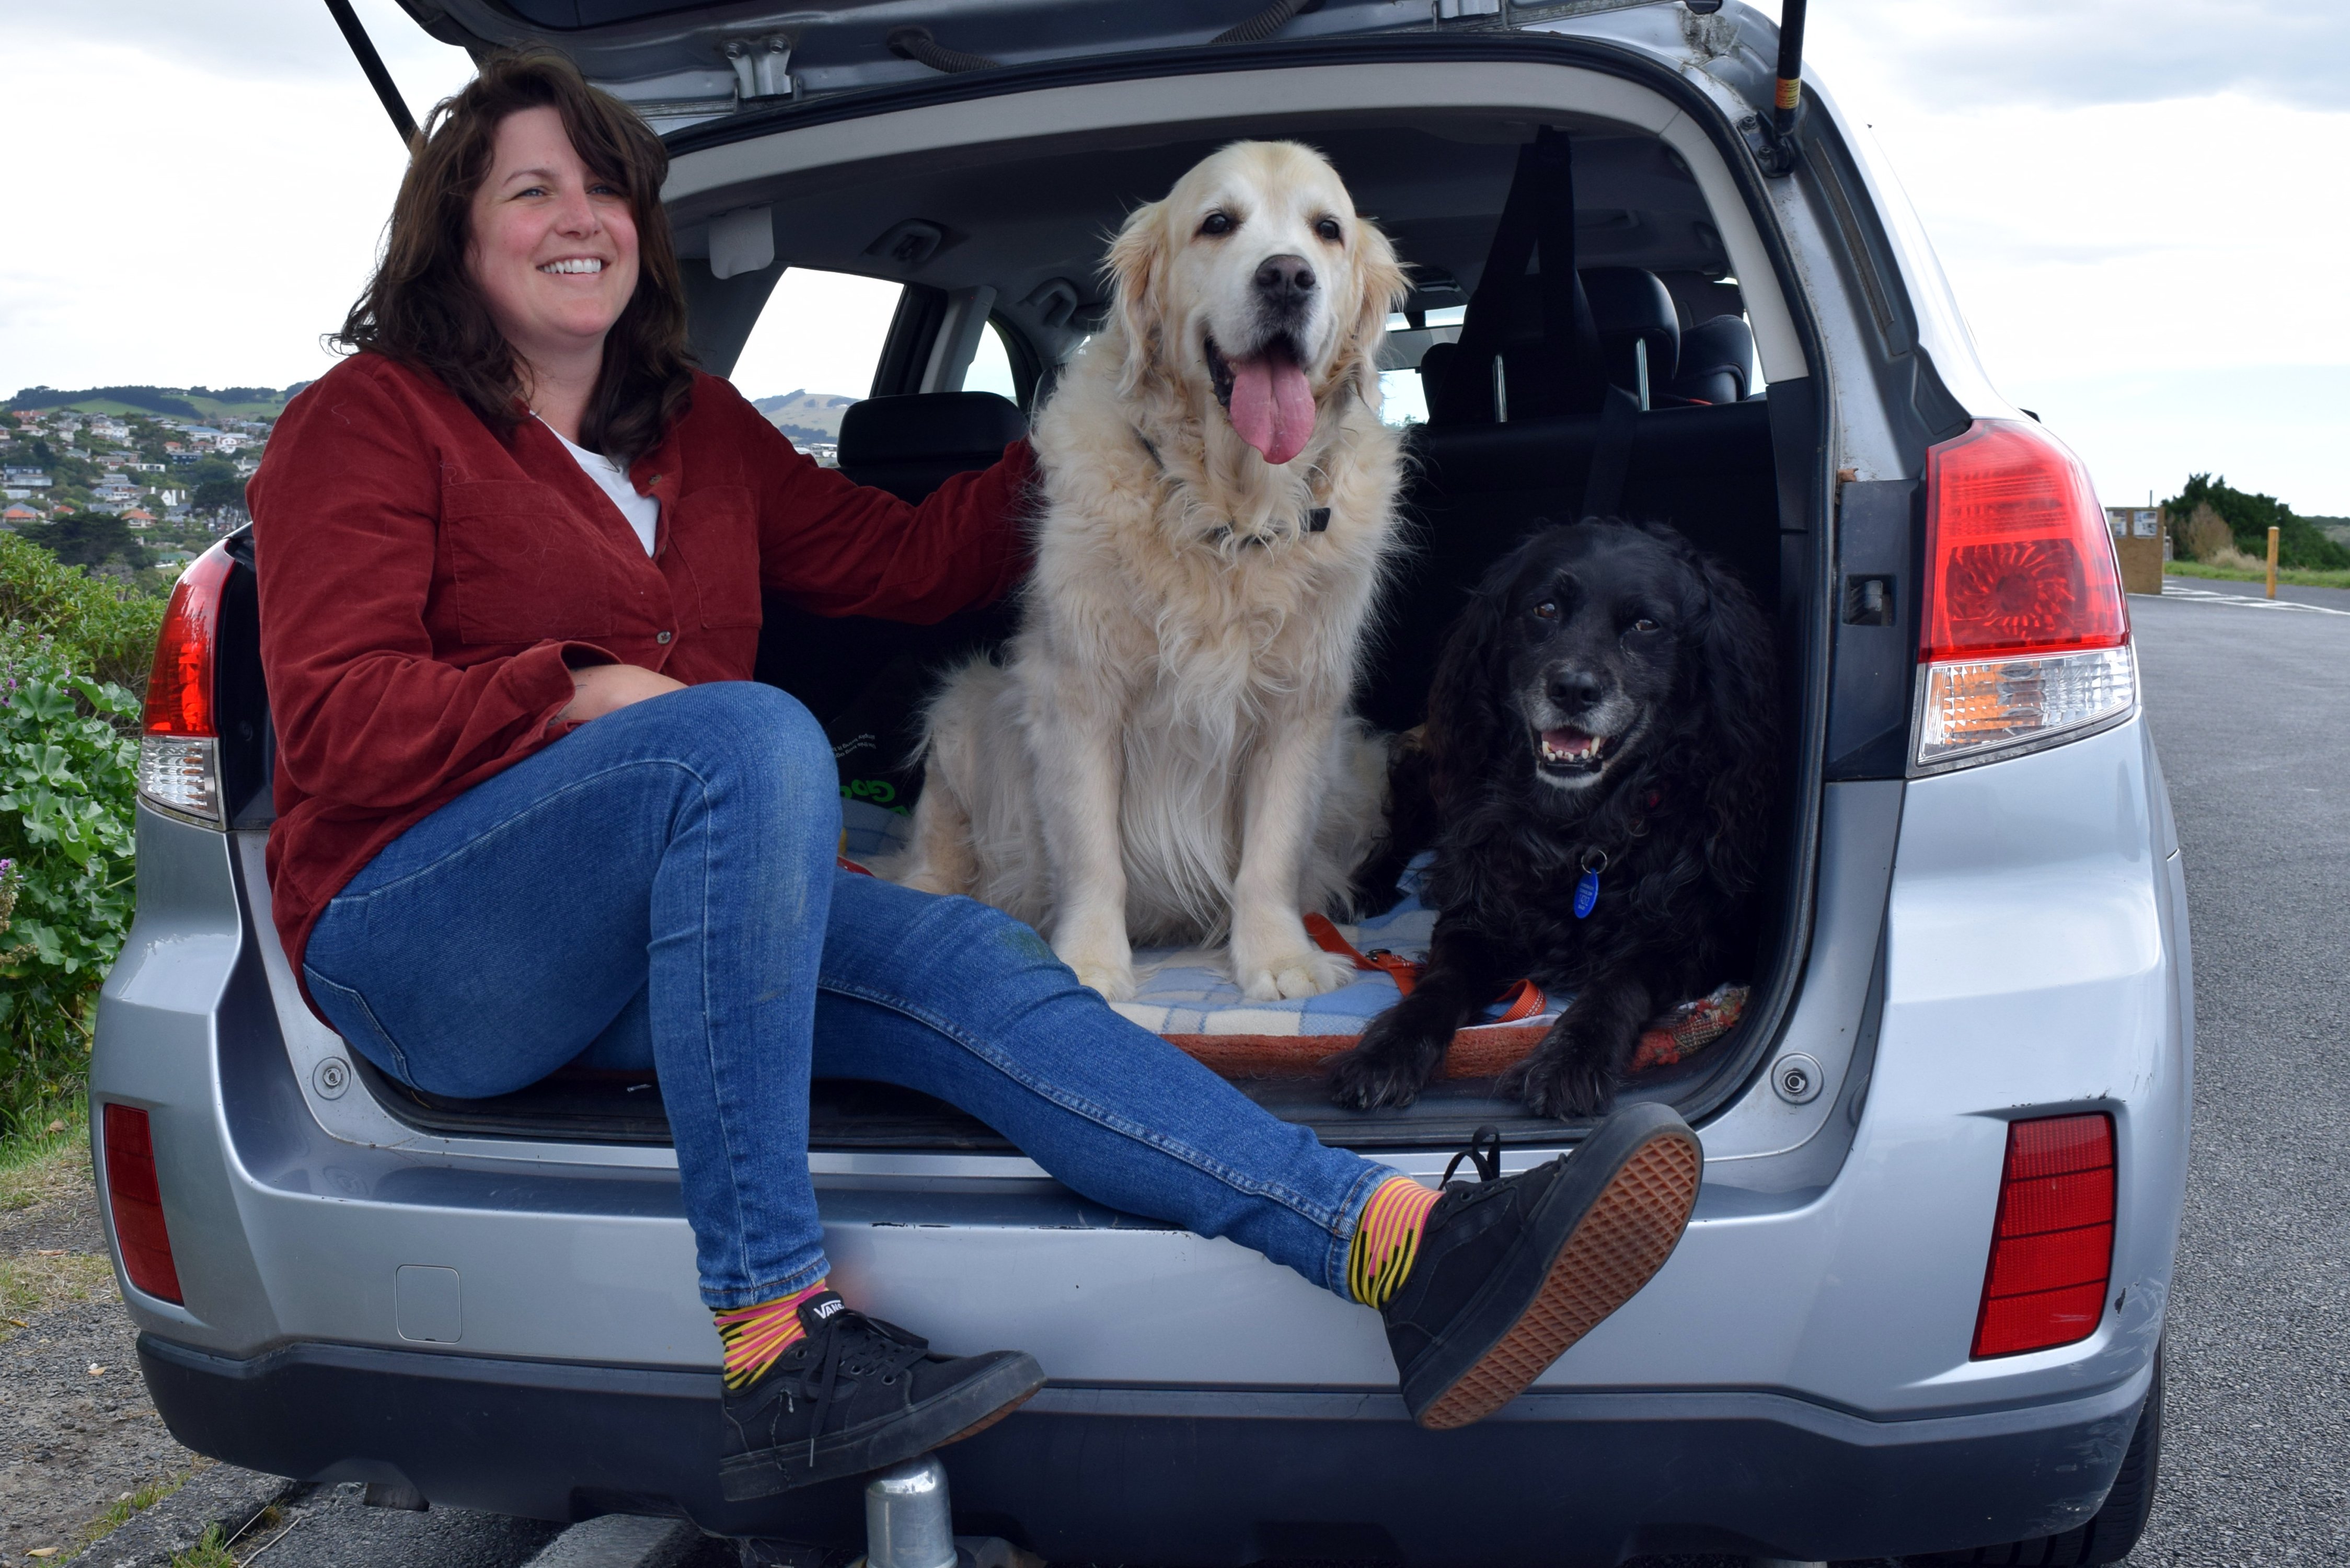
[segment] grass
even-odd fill
[[[0,1261],[0,1337],[24,1325],[23,1320],[67,1303],[89,1300],[93,1293],[111,1294],[112,1273],[110,1262],[103,1255],[62,1252],[52,1255],[32,1254]]]
[[[2265,582],[2265,565],[2249,567],[2185,560],[2173,560],[2163,563],[2164,575],[2231,581]],[[2278,582],[2297,586],[2350,589],[2350,570],[2321,570],[2303,568],[2279,568]]]
[[[215,1524],[208,1527],[194,1547],[172,1556],[171,1568],[239,1568],[236,1559],[230,1552],[220,1525]]]
[[[88,1190],[92,1182],[86,1124],[78,1119],[50,1124],[56,1130],[0,1144],[0,1214],[22,1211]],[[47,1254],[35,1251],[0,1259],[0,1342],[5,1342],[34,1314],[113,1292],[111,1266],[103,1255],[64,1252]]]
[[[0,1139],[0,1214],[23,1210],[78,1187],[87,1189],[92,1181],[86,1107],[78,1103],[38,1129]]]
[[[176,1492],[194,1472],[190,1471],[149,1483],[118,1500],[108,1510],[84,1527],[83,1544],[84,1550],[124,1525],[135,1515]]]

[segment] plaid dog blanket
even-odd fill
[[[1223,1075],[1238,1078],[1317,1076],[1326,1058],[1353,1045],[1372,1019],[1398,1001],[1402,992],[1391,972],[1367,969],[1349,984],[1315,997],[1269,1002],[1246,1000],[1226,969],[1221,950],[1167,948],[1136,951],[1137,995],[1113,1006],[1124,1017],[1168,1040]],[[1444,1075],[1451,1079],[1495,1076],[1533,1050],[1572,997],[1527,991],[1489,1005],[1485,1022],[1461,1029],[1446,1058]],[[1747,999],[1747,987],[1726,985],[1652,1022],[1634,1059],[1635,1071],[1671,1065],[1702,1050],[1734,1028]],[[1415,861],[1400,880],[1405,898],[1388,912],[1335,930],[1358,954],[1384,953],[1416,962],[1425,959],[1437,915],[1418,896],[1421,861]],[[844,854],[859,862],[897,853],[905,846],[909,818],[864,801],[844,799]]]

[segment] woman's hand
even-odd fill
[[[608,663],[571,670],[575,697],[556,717],[559,722],[584,722],[639,701],[683,689],[682,683],[670,677],[629,664]]]

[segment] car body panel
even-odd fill
[[[1088,1204],[1015,1154],[818,1151],[810,1157],[836,1278],[854,1301],[960,1352],[1014,1345],[1038,1355],[1054,1384],[1024,1411],[947,1455],[958,1504],[1051,1555],[1212,1563],[1305,1555],[1467,1562],[1544,1549],[1602,1563],[1636,1551],[1721,1550],[1816,1559],[1939,1550],[2057,1532],[2085,1519],[2108,1488],[2151,1378],[2182,1207],[2192,1052],[2189,938],[2175,827],[2143,715],[2057,745],[1925,778],[1854,778],[1819,787],[1808,939],[1750,1077],[1701,1120],[1707,1179],[1689,1235],[1654,1282],[1487,1425],[1435,1438],[1405,1420],[1378,1320],[1243,1248]],[[270,920],[261,832],[213,832],[140,809],[139,914],[100,1000],[91,1100],[147,1106],[185,1306],[125,1290],[159,1408],[203,1452],[322,1479],[407,1480],[441,1501],[565,1519],[618,1507],[684,1508],[707,1527],[755,1533],[856,1527],[850,1483],[746,1512],[717,1501],[700,1455],[714,1439],[717,1359],[668,1147],[426,1132],[391,1115],[300,997]],[[700,126],[675,160],[667,195],[683,228],[869,161],[1001,148],[1085,125],[1147,134],[1398,104],[1572,112],[1645,129],[1684,159],[1719,214],[1773,382],[1816,379],[1825,427],[1782,457],[1830,495],[1836,475],[1912,483],[1923,464],[1918,387],[1931,380],[1942,416],[2003,417],[1913,213],[1823,92],[1812,99],[1823,159],[1848,151],[1894,275],[1863,277],[1814,173],[1762,181],[1729,129],[1769,78],[1770,26],[1737,1],[1709,19],[1653,4],[1564,17],[1552,57],[1137,65],[1114,79],[1040,81],[854,113],[848,99]],[[1969,1359],[2010,1118],[2077,1110],[2114,1116],[2120,1176],[2110,1311],[2088,1340],[2022,1356]],[[1817,611],[1805,635],[1830,636],[1835,541],[1791,504],[1782,542]],[[634,22],[579,47],[609,49],[707,48],[716,36],[681,14]],[[858,27],[1014,9],[941,3],[831,7]],[[404,1311],[402,1268],[453,1271],[454,1314]],[[1816,1097],[1780,1095],[1772,1067],[1797,1050],[1816,1064]],[[873,92],[925,77],[874,58],[858,65]],[[1388,14],[1334,0],[1318,28]],[[1445,1150],[1380,1156],[1431,1178]],[[471,27],[503,13],[455,0],[446,15]],[[1888,338],[1882,289],[1908,313]],[[1825,735],[1825,679],[1806,722]]]

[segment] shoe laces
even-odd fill
[[[1478,1173],[1481,1185],[1498,1182],[1503,1179],[1501,1167],[1502,1139],[1498,1127],[1489,1124],[1475,1129],[1467,1147],[1455,1154],[1449,1162],[1440,1181],[1440,1186],[1450,1186],[1455,1172],[1464,1160],[1471,1162]]]
[[[808,1439],[808,1462],[811,1469],[816,1464],[816,1443],[843,1378],[854,1384],[874,1375],[888,1385],[927,1356],[928,1340],[895,1325],[845,1307],[826,1320],[811,1337],[810,1354],[782,1386],[789,1409],[804,1399],[815,1409]]]

